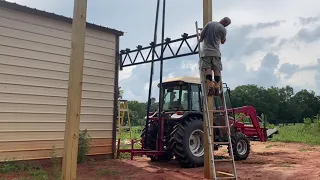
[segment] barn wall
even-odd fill
[[[0,159],[36,159],[49,157],[53,144],[57,150],[58,155],[62,155],[66,112],[70,55],[71,51],[71,24],[66,23],[4,8],[0,8]],[[116,36],[111,34],[87,28],[86,37],[82,101],[80,130],[87,129],[92,138],[91,147],[89,154],[107,154],[112,152],[113,127],[115,79],[115,64]]]

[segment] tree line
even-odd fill
[[[276,125],[280,123],[303,123],[303,118],[309,118],[313,119],[320,111],[320,96],[316,95],[314,91],[309,91],[305,89],[299,91],[294,93],[292,86],[278,87],[273,87],[267,88],[260,86],[250,84],[246,85],[237,86],[235,89],[231,90],[231,98],[232,107],[240,107],[248,105],[254,106],[259,117],[262,113],[267,116],[268,122]],[[129,101],[128,102],[131,124],[135,126],[140,126],[145,124],[145,119],[146,114],[147,102]],[[157,111],[158,107],[158,103],[155,98],[152,98],[150,111],[153,112]],[[121,98],[124,90],[120,90],[120,96]],[[123,120],[127,123],[127,117]]]
[[[231,96],[232,106],[236,107],[248,105],[254,106],[259,116],[262,113],[266,115],[268,118],[269,123],[275,124],[284,123],[303,123],[303,118],[314,118],[320,111],[320,96],[317,96],[314,91],[310,91],[303,89],[294,94],[292,86],[286,86],[281,88],[273,87],[267,88],[255,85],[243,85],[237,87],[231,91]]]

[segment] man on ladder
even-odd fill
[[[206,80],[211,82],[212,86],[209,87],[209,90],[208,95],[210,96],[215,95],[213,96],[217,96],[220,94],[219,90],[221,85],[220,80],[220,73],[222,70],[221,56],[220,47],[220,43],[224,44],[226,40],[226,36],[227,32],[225,27],[226,27],[231,24],[231,22],[230,18],[226,17],[222,18],[219,22],[212,21],[206,24],[206,25],[201,32],[200,37],[200,42],[204,41],[201,54],[202,66],[201,68],[205,70]],[[212,74],[212,69],[214,72],[214,80],[216,81],[213,81]]]
[[[226,101],[224,93],[222,86],[222,81],[221,74],[222,68],[220,47],[220,43],[224,44],[226,40],[226,27],[231,24],[230,18],[226,17],[217,22],[208,22],[202,30],[200,34],[198,31],[202,29],[198,27],[197,21],[196,25],[199,54],[200,61],[199,62],[199,69],[201,80],[202,97],[203,101],[204,123],[204,128],[206,129],[207,139],[208,145],[205,145],[205,148],[208,147],[209,155],[205,156],[210,159],[211,163],[206,165],[205,161],[205,177],[208,178],[214,177],[212,178],[216,180],[219,179],[233,179],[237,180],[236,169],[234,160],[233,151],[230,151],[231,159],[233,170],[233,174],[219,171],[217,171],[215,165],[215,161],[219,161],[214,158],[213,144],[228,144],[232,150],[231,134],[229,121],[227,109]],[[228,128],[228,142],[213,142],[211,137],[213,136],[214,132],[214,128]],[[214,126],[214,113],[224,114],[225,126]],[[213,96],[219,96],[223,103],[223,110],[219,109],[214,110],[212,105],[214,104]],[[202,49],[200,46],[200,42],[204,41]],[[214,72],[214,82],[212,76],[212,69]]]

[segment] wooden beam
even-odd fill
[[[208,22],[212,21],[212,0],[203,0],[203,28]]]
[[[82,90],[83,72],[84,56],[85,38],[86,26],[86,22],[87,0],[74,0],[74,8],[72,29],[71,46],[71,52],[69,72],[68,94],[67,107],[64,142],[64,149],[62,169],[62,180],[76,180],[77,165],[78,143],[79,134],[80,114],[81,106]]]
[[[204,124],[203,122],[204,136],[205,134],[204,141],[204,177],[208,179],[213,179],[212,165],[209,153],[209,143],[207,135],[206,122],[206,117],[204,114],[203,118]],[[212,21],[212,0],[203,0],[203,28],[208,22]],[[207,100],[208,104],[208,109],[211,110],[213,109],[213,96],[208,96]],[[210,120],[211,124],[212,126],[213,124],[213,118]],[[213,113],[210,113],[210,117],[213,117]],[[205,114],[205,109],[206,108],[203,108],[204,110],[203,110]],[[210,138],[213,139],[213,136]]]

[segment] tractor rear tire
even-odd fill
[[[185,118],[185,119],[175,126],[171,134],[170,144],[170,148],[173,152],[174,155],[179,162],[181,167],[187,168],[198,167],[203,166],[204,160],[203,133],[204,135],[203,128],[203,123],[202,118],[189,116]]]
[[[250,142],[246,135],[240,132],[236,132],[235,134],[231,136],[231,140],[232,144],[234,159],[237,160],[246,160],[249,155],[251,147]],[[230,155],[230,147],[228,147],[229,153]]]

